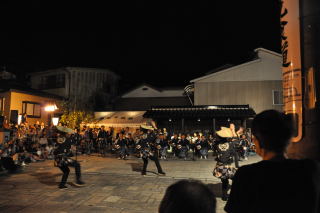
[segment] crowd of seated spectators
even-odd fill
[[[47,159],[53,159],[53,151],[56,140],[54,132],[53,127],[45,127],[42,122],[41,126],[37,121],[37,124],[31,126],[26,123],[19,125],[10,125],[8,129],[10,130],[10,138],[6,138],[4,142],[0,144],[0,170],[7,170],[11,172],[15,171],[19,168],[25,166],[30,163],[34,162],[43,161]]]

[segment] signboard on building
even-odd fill
[[[292,142],[299,142],[302,137],[302,124],[303,120],[302,107],[303,100],[302,93],[302,77],[301,66],[300,33],[299,0],[281,0],[281,30],[282,48],[281,48],[283,59],[282,69],[283,71],[283,90],[284,106],[284,110],[286,114],[292,114],[294,118],[295,124],[295,134]]]

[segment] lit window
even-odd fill
[[[283,96],[282,91],[276,90],[272,90],[273,105],[283,105]]]
[[[40,118],[41,116],[41,105],[38,103],[32,102],[28,102],[24,101],[26,102],[22,102],[22,113],[26,113],[27,115],[27,117],[34,118]]]
[[[5,103],[5,98],[1,97],[0,98],[0,115],[3,114],[4,108],[4,103],[5,105],[4,101]]]

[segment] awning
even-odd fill
[[[105,125],[103,126],[110,127],[139,127],[142,125],[148,126],[149,123],[151,123],[152,119],[143,117],[145,111],[111,111],[109,112],[102,112],[96,113],[96,117],[98,120],[95,124],[95,125],[100,126]]]
[[[154,118],[152,119],[161,118],[246,118],[253,117],[255,114],[254,110],[247,105],[211,105],[209,106],[203,106],[181,107],[152,107],[149,111],[148,109],[144,115],[142,115],[146,118]]]

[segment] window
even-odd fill
[[[34,118],[40,118],[41,116],[41,107],[40,103],[30,102],[25,101],[23,102],[22,103],[22,113],[26,113],[27,115],[27,117]]]
[[[65,88],[65,74],[59,74],[55,75],[50,75],[41,77],[41,82],[39,86],[39,89],[50,89],[61,88]]]
[[[283,105],[283,96],[282,91],[276,90],[272,90],[273,105]]]
[[[141,89],[145,91],[149,89],[145,87]]]
[[[5,98],[1,97],[0,98],[0,115],[2,115],[4,111]]]

